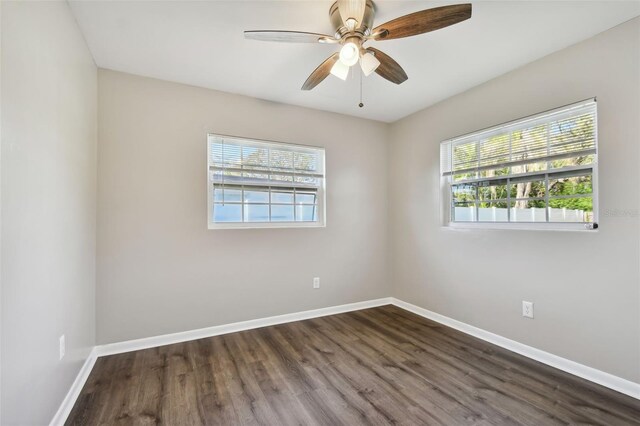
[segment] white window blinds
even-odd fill
[[[209,135],[208,139],[209,149],[209,178],[212,195],[210,202],[210,223],[277,223],[282,224],[288,222],[297,223],[318,224],[323,221],[322,212],[324,197],[324,149],[304,146],[251,140],[225,136]]]
[[[441,146],[441,172],[446,183],[451,205],[451,222],[594,222],[594,171],[597,164],[597,115],[595,99],[579,103],[445,141]]]

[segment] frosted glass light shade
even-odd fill
[[[349,66],[345,65],[342,61],[338,60],[333,66],[330,71],[331,74],[345,81],[347,77],[349,72]]]
[[[359,48],[355,43],[349,42],[344,44],[340,51],[339,57],[341,62],[348,66],[353,66],[358,62],[359,56]]]
[[[379,60],[371,53],[369,52],[364,54],[361,58],[360,63],[361,68],[365,76],[368,76],[376,70],[380,64]]]

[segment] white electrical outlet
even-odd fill
[[[523,301],[522,302],[522,315],[523,317],[534,318],[534,306],[533,302]]]
[[[313,280],[313,288],[315,289],[319,289],[320,287],[320,278],[318,277],[314,277]]]
[[[62,360],[65,355],[66,351],[66,346],[65,335],[62,335],[59,339],[59,359]]]

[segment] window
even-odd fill
[[[597,221],[597,111],[595,98],[575,104],[448,140],[441,144],[441,168],[445,221],[452,225],[481,226],[486,223],[502,224],[506,227],[592,229]]]
[[[304,227],[313,227],[324,226],[324,149],[297,145],[261,141],[209,134],[208,141],[209,228]]]

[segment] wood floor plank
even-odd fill
[[[527,394],[527,401],[553,404],[556,408],[556,413],[570,411],[566,421],[572,423],[586,421],[578,406],[590,407],[590,421],[599,424],[615,424],[620,421],[638,422],[638,402],[632,398],[627,398],[621,402],[615,411],[609,410],[607,394],[618,395],[618,393],[506,350],[479,340],[471,338],[465,334],[426,320],[418,316],[395,307],[384,307],[399,313],[403,317],[407,316],[404,320],[396,321],[390,326],[409,336],[416,336],[414,341],[423,342],[426,334],[428,342],[439,349],[451,349],[452,342],[460,341],[455,344],[454,351],[463,354],[476,352],[469,364],[482,379],[498,378],[500,386],[516,395]],[[464,357],[453,353],[448,359],[453,361],[457,359],[467,362]],[[414,329],[421,325],[428,325],[428,329]],[[471,347],[479,344],[481,351]],[[389,317],[398,320],[398,315]],[[438,331],[433,331],[434,324]]]
[[[423,318],[394,306],[389,305],[376,308],[285,324],[111,356],[98,359],[67,421],[67,425],[383,425],[571,425],[575,424],[610,425],[640,425],[640,401],[584,380]]]
[[[366,318],[366,314],[358,313],[358,319],[365,322],[383,338],[394,336],[396,340],[390,342],[390,349],[395,344],[405,345],[410,344],[421,346],[428,355],[428,364],[438,369],[449,377],[449,382],[469,385],[461,388],[463,394],[472,394],[478,399],[487,400],[484,394],[490,393],[492,397],[487,399],[491,401],[501,399],[499,406],[512,406],[508,411],[510,421],[517,418],[520,423],[567,424],[546,414],[544,410],[537,407],[532,399],[520,398],[518,393],[509,392],[508,385],[500,376],[500,372],[480,370],[481,374],[476,375],[476,369],[482,369],[483,363],[477,358],[472,363],[456,354],[456,348],[447,347],[446,342],[439,342],[437,346],[431,344],[423,345],[420,339],[412,339],[409,334],[403,331],[396,331],[395,327],[388,324],[372,322]],[[415,371],[424,371],[424,365],[419,362],[409,360],[404,363]],[[430,377],[438,377],[437,372],[433,370],[422,376],[426,381]],[[484,411],[491,406],[491,402],[484,402]],[[400,343],[404,337],[410,340],[406,343]],[[442,390],[443,386],[438,384],[437,388]],[[453,392],[459,398],[460,392]],[[492,417],[496,422],[496,413]],[[526,388],[522,392],[529,392]]]
[[[397,369],[399,374],[404,374],[409,377],[408,381],[420,381],[427,387],[421,390],[425,398],[436,402],[450,412],[455,412],[457,418],[463,417],[478,423],[485,417],[490,406],[479,403],[477,398],[475,398],[471,388],[460,386],[456,386],[453,380],[441,383],[435,381],[430,378],[446,374],[450,379],[454,378],[450,370],[435,366],[432,357],[426,365],[421,364],[421,355],[425,352],[420,350],[411,343],[397,343],[390,345],[384,345],[385,349],[384,355],[380,357],[380,362],[388,368]],[[499,411],[491,411],[490,415],[494,424],[513,424],[513,420],[507,416],[502,415]],[[371,344],[376,346],[377,341],[372,339]],[[364,341],[369,341],[367,337],[363,336]],[[428,373],[424,374],[424,369],[428,370]],[[398,363],[393,365],[394,361]]]
[[[461,406],[455,406],[445,399],[441,398],[436,394],[429,394],[429,388],[426,383],[403,368],[393,360],[386,356],[376,348],[377,340],[370,344],[360,339],[342,347],[367,373],[367,379],[372,383],[372,387],[380,388],[392,399],[396,399],[397,404],[420,418],[421,420],[436,424],[452,424],[454,420],[448,410],[465,408]],[[415,395],[423,395],[419,402]]]

